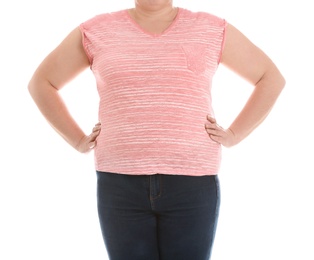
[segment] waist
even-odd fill
[[[125,130],[106,135],[106,130],[102,132],[98,139],[97,145],[95,149],[95,157],[96,169],[101,171],[118,172],[129,174],[152,174],[159,173],[172,174],[197,175],[211,175],[217,173],[220,165],[221,149],[220,145],[212,141],[204,130],[198,132],[178,130],[155,130],[148,132],[142,130],[132,131],[127,129]]]

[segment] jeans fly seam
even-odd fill
[[[154,201],[161,197],[162,191],[162,179],[160,175],[156,175],[158,176],[150,176],[150,180],[149,184],[150,188],[150,198],[151,208],[154,209],[155,209],[155,205]],[[157,195],[152,194],[152,192],[154,188],[153,185],[154,187],[152,179],[154,177],[158,177],[159,185],[159,190]]]

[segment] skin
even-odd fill
[[[166,0],[139,0],[135,2],[135,8],[129,10],[129,13],[134,20],[145,30],[154,34],[159,34],[163,32],[172,22],[176,16],[178,9],[174,7],[171,0],[166,1]]]
[[[254,86],[254,90],[243,108],[228,128],[223,128],[217,123],[215,118],[207,117],[207,122],[204,127],[210,138],[226,147],[230,147],[236,145],[249,135],[268,115],[285,85],[285,80],[276,66],[268,56],[232,25],[227,24],[225,46],[222,54],[221,63]],[[42,62],[35,71],[28,85],[29,92],[39,109],[54,129],[73,147],[80,152],[86,153],[92,150],[97,144],[96,140],[102,127],[98,122],[93,128],[90,134],[85,134],[70,114],[59,93],[64,86],[90,65],[82,45],[80,28],[75,28]],[[175,17],[177,10],[173,6],[173,0],[136,0],[134,8],[128,11],[135,21],[147,31],[154,33],[161,33],[168,27]]]

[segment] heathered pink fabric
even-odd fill
[[[101,171],[135,175],[149,175],[158,173],[162,174],[199,176],[206,175],[214,175],[218,173],[221,159],[221,146],[210,139],[205,130],[206,114],[215,115],[212,108],[211,91],[212,79],[218,66],[224,42],[226,21],[214,15],[202,12],[194,12],[181,8],[171,26],[163,34],[156,35],[146,32],[131,18],[126,10],[98,15],[80,25],[83,37],[83,44],[91,65],[91,69],[95,76],[100,99],[99,112],[99,117],[102,127],[95,150],[95,164],[96,170]]]

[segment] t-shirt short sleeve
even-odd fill
[[[93,39],[95,36],[94,32],[95,28],[95,23],[96,25],[98,18],[99,20],[99,16],[96,16],[86,21],[81,23],[79,26],[80,29],[82,34],[82,43],[83,47],[91,65],[93,64],[93,61],[95,53],[94,39]]]
[[[221,47],[218,59],[218,63],[220,63],[222,55],[225,45],[226,33],[227,21],[225,19],[221,19],[222,36],[221,39]]]

